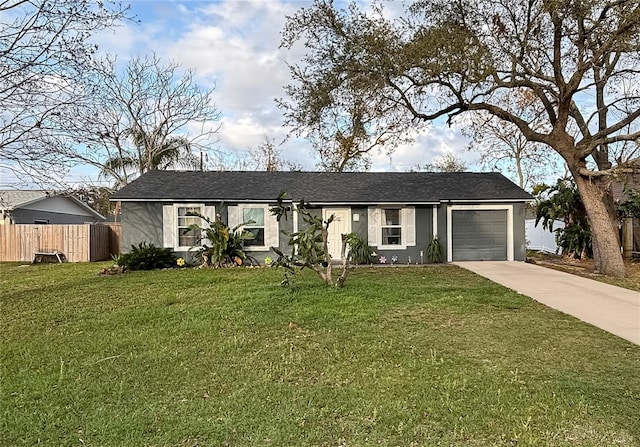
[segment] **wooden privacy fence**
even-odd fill
[[[120,225],[89,224],[63,225],[52,224],[48,225],[16,224],[6,224],[0,226],[0,262],[14,261],[29,262],[34,261],[34,252],[50,252],[57,251],[63,253],[68,261],[75,262],[101,261],[110,259],[112,255],[119,253]]]

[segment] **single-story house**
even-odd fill
[[[100,214],[78,199],[70,195],[53,193],[41,190],[0,190],[0,225],[5,224],[77,224],[103,222],[105,218]]]
[[[440,240],[446,261],[479,260],[524,260],[526,256],[524,219],[526,203],[533,197],[499,173],[354,172],[344,173],[311,172],[157,171],[146,173],[113,195],[111,200],[121,202],[122,251],[126,252],[130,246],[144,242],[171,248],[180,256],[190,257],[198,237],[185,231],[197,218],[186,216],[189,211],[196,211],[213,219],[217,216],[231,227],[252,219],[255,223],[245,227],[257,236],[246,248],[258,260],[271,256],[270,247],[275,246],[288,251],[288,239],[281,231],[297,231],[301,223],[294,213],[291,219],[278,221],[268,212],[281,192],[285,191],[294,205],[302,200],[311,204],[314,212],[325,217],[336,215],[329,233],[329,249],[333,258],[340,258],[340,234],[354,232],[369,242],[379,257],[396,258],[398,263],[426,262],[426,248],[435,235]]]

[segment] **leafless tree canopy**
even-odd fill
[[[83,0],[0,0],[0,166],[38,175],[55,162],[59,169],[63,160],[58,149],[67,142],[60,138],[60,131],[55,118],[78,98],[76,82],[86,70],[97,48],[87,40],[96,31],[111,27],[126,17],[127,8],[121,4],[108,1],[98,2]]]
[[[248,168],[254,170],[271,172],[280,171],[298,171],[302,170],[302,166],[289,160],[283,158],[281,149],[276,143],[274,138],[265,135],[263,142],[257,147],[248,150]]]
[[[123,69],[118,69],[114,60],[103,60],[84,76],[85,100],[76,107],[69,108],[67,113],[60,115],[60,127],[66,123],[70,136],[76,144],[64,155],[70,159],[98,167],[105,176],[115,181],[115,186],[121,186],[148,170],[173,168],[199,169],[202,161],[201,153],[214,151],[220,113],[212,100],[213,90],[201,87],[196,81],[192,71],[182,71],[177,63],[164,64],[154,56],[133,58]]]
[[[432,163],[422,164],[418,164],[412,167],[410,171],[415,172],[423,171],[430,172],[463,172],[467,170],[467,166],[466,162],[451,152],[435,158]]]
[[[545,177],[555,175],[561,177],[558,158],[550,153],[545,145],[529,141],[514,124],[497,118],[489,113],[478,112],[468,116],[465,121],[467,125],[462,127],[462,133],[472,139],[468,149],[480,154],[480,162],[485,169],[501,172],[516,181],[520,187],[530,190]],[[509,108],[518,116],[526,119],[532,126],[542,130],[545,125],[544,116],[544,111],[540,109],[538,99],[531,93],[524,89],[503,97],[503,103],[511,103]]]

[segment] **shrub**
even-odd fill
[[[434,236],[431,240],[427,247],[427,258],[429,262],[435,263],[439,263],[443,261],[443,252],[441,244],[437,236]]]
[[[374,252],[373,248],[369,246],[367,242],[355,233],[349,233],[347,236],[347,242],[349,249],[349,257],[351,262],[355,264],[368,264],[372,263],[372,256]]]
[[[537,200],[536,211],[536,227],[541,220],[543,228],[556,233],[556,242],[563,255],[578,258],[592,257],[592,242],[591,231],[586,212],[576,185],[571,179],[559,179],[554,186],[543,185],[537,185],[534,189],[533,193]],[[563,220],[564,228],[553,229],[555,220]]]
[[[592,236],[591,231],[583,226],[574,224],[571,224],[563,228],[555,229],[557,246],[562,248],[563,255],[577,259],[592,258],[593,256],[592,245]]]
[[[247,255],[244,250],[244,245],[245,241],[255,238],[254,234],[241,228],[245,225],[255,222],[249,221],[236,226],[232,229],[222,222],[219,215],[213,220],[199,213],[187,213],[187,215],[199,217],[208,224],[204,227],[194,224],[189,227],[189,230],[200,230],[210,245],[202,244],[195,257],[201,258],[204,266],[224,267],[225,266],[239,266],[244,264],[247,259],[253,264],[258,264],[256,259]]]
[[[138,246],[132,245],[129,253],[121,254],[116,260],[118,265],[128,270],[149,270],[166,268],[170,268],[176,266],[176,257],[170,248],[160,248],[142,241]]]

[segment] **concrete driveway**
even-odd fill
[[[570,274],[524,262],[499,262],[484,261],[480,262],[456,262],[455,264],[529,297],[541,303],[575,317],[634,343],[640,345],[640,293]]]

